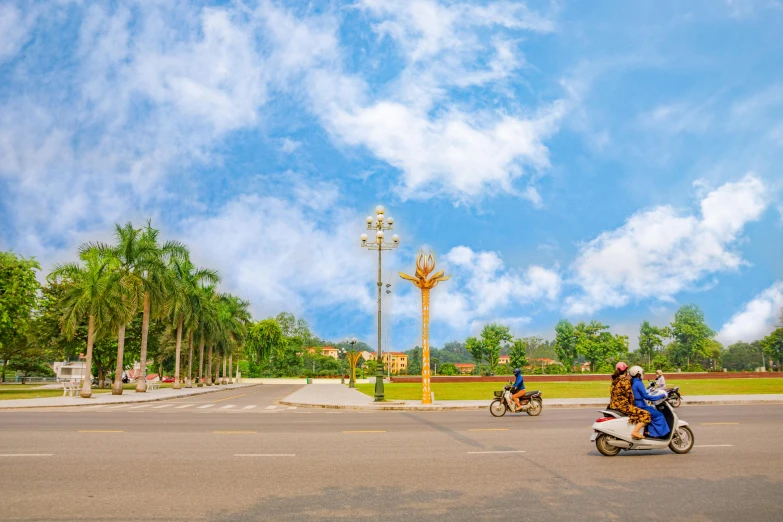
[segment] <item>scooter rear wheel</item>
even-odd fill
[[[495,417],[500,417],[504,416],[507,410],[506,406],[503,403],[501,399],[494,399],[490,405],[490,413]]]
[[[595,442],[597,450],[604,456],[616,456],[621,450],[621,448],[612,446],[607,443],[611,437],[605,434],[600,434]]]
[[[532,398],[530,406],[528,410],[527,409],[527,414],[531,416],[539,416],[543,408],[542,404],[542,400],[539,398]]]

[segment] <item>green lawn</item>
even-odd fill
[[[678,386],[686,402],[689,395],[773,394],[783,394],[783,378],[762,378],[760,379],[739,379],[667,380],[668,386]],[[608,375],[606,382],[540,382],[527,384],[527,390],[541,390],[544,398],[582,398],[609,397],[610,382]],[[488,400],[493,398],[493,391],[502,390],[502,383],[432,383],[431,387],[437,400]],[[385,385],[385,397],[389,400],[417,400],[421,398],[421,385],[417,383],[391,383]],[[357,389],[371,397],[374,393],[374,384],[356,384]]]
[[[0,385],[0,400],[22,399],[45,398],[62,396],[63,392],[62,388],[58,389],[40,389],[40,385]],[[108,393],[112,390],[108,388],[101,389],[96,388],[92,388],[93,394]],[[123,390],[135,390],[136,384],[132,383],[123,385]],[[168,388],[173,387],[171,383],[161,384],[161,388]]]

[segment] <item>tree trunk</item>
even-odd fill
[[[193,331],[191,330],[188,337],[189,350],[188,369],[185,388],[192,388],[192,371],[193,349]]]
[[[229,363],[228,380],[228,384],[233,384],[233,380],[232,375],[233,371],[233,354],[229,355]]]
[[[150,315],[150,301],[149,294],[145,293],[143,309],[142,328],[140,352],[140,370],[139,377],[137,381],[136,392],[146,392],[146,367],[148,334]]]
[[[122,375],[124,359],[124,349],[126,324],[124,324],[120,326],[118,334],[118,345],[115,377],[111,391],[112,395],[121,395],[123,392],[123,388]]]
[[[175,374],[174,378],[173,389],[181,389],[180,378],[181,347],[182,333],[182,328],[183,322],[181,318],[177,327],[176,347],[175,364]]]
[[[0,376],[0,383],[4,383],[5,382],[5,378],[7,366],[9,362],[9,360],[5,359],[3,361],[2,369],[2,373]]]
[[[207,365],[206,382],[206,386],[212,386],[212,368],[213,350],[213,346],[210,344],[208,352]]]
[[[91,373],[92,359],[93,343],[95,331],[95,319],[93,315],[90,315],[88,325],[87,346],[85,376],[80,394],[81,397],[86,398],[90,398],[92,394],[91,390],[90,373]]]
[[[222,360],[223,359],[222,363],[223,367],[221,384],[225,384],[224,385],[228,383],[227,378],[227,371],[226,373],[227,365],[227,357],[224,353]]]
[[[198,378],[197,387],[203,387],[203,382],[202,380],[203,372],[204,344],[205,344],[202,338],[199,343],[199,365]]]

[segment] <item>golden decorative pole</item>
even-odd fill
[[[400,272],[401,278],[411,281],[416,286],[420,288],[422,292],[422,404],[431,404],[430,375],[429,326],[430,290],[436,286],[439,282],[447,280],[450,276],[445,276],[443,270],[434,274],[428,279],[429,274],[435,269],[435,259],[433,253],[423,254],[421,251],[417,256],[415,277]]]

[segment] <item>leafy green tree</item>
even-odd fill
[[[779,371],[783,360],[783,327],[776,329],[763,339],[762,339],[761,344],[765,353],[773,360],[777,362],[777,367]]]
[[[459,373],[456,367],[453,363],[445,363],[439,368],[439,372],[441,375],[448,376],[458,375]]]
[[[27,336],[15,338],[14,342],[20,345],[20,349],[15,352],[9,362],[9,368],[12,370],[22,374],[22,383],[25,384],[27,376],[50,376],[54,374],[48,364],[49,359],[49,355],[46,349],[37,344],[33,335],[29,331]]]
[[[581,322],[575,327],[576,343],[577,353],[584,356],[587,361],[591,363],[591,370],[595,371],[600,366],[609,359],[619,358],[621,354],[627,352],[628,342],[627,336],[613,335],[607,331],[608,326],[596,321],[592,321],[588,324]]]
[[[500,325],[496,323],[492,323],[484,326],[481,333],[481,339],[479,340],[474,337],[467,338],[465,345],[467,350],[479,366],[484,359],[488,364],[490,373],[493,373],[497,364],[502,344],[512,341],[512,337],[507,326]]]
[[[664,345],[664,339],[671,336],[671,330],[667,327],[657,327],[652,325],[646,320],[640,325],[639,344],[638,354],[646,356],[648,368],[652,366],[652,360],[658,351],[662,349]]]
[[[10,359],[14,357],[18,357],[26,351],[28,330],[29,324],[33,317],[33,312],[37,303],[37,293],[40,286],[37,280],[35,271],[40,269],[39,264],[33,259],[27,259],[16,255],[12,252],[0,252],[0,359],[2,363],[2,372],[0,376],[0,382],[4,382],[6,369]]]
[[[481,364],[485,357],[485,347],[481,341],[474,337],[470,337],[466,339],[465,346],[466,349],[470,354],[477,368]]]
[[[691,364],[691,360],[695,357],[702,357],[706,356],[707,341],[713,338],[715,334],[706,324],[703,312],[695,305],[684,305],[675,313],[675,317],[671,327],[672,337],[676,340],[675,353],[680,357],[684,357],[688,366]]]
[[[405,352],[408,356],[408,366],[407,370],[410,375],[421,375],[422,369],[422,358],[423,356],[421,347],[417,346],[412,349]]]
[[[272,318],[268,318],[254,323],[249,326],[245,346],[250,356],[256,361],[264,361],[274,354],[279,354],[285,347],[285,341],[282,329],[276,319]]]
[[[728,346],[723,353],[722,360],[722,366],[730,371],[751,371],[761,366],[761,353],[763,346],[761,342],[757,341],[750,343],[740,341]]]
[[[574,363],[577,358],[577,343],[575,328],[568,320],[563,319],[558,322],[555,328],[556,334],[554,349],[558,360],[569,370],[574,367]]]
[[[527,337],[525,338],[518,338],[513,340],[510,349],[510,366],[513,368],[517,367],[522,368],[528,364],[527,357],[527,350],[529,345],[541,340],[537,337]]]

